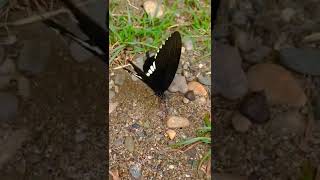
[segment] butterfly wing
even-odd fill
[[[148,78],[147,83],[155,92],[158,96],[164,93],[164,91],[168,89],[174,78],[178,67],[181,54],[181,47],[182,45],[180,33],[176,31],[168,38],[164,45],[159,48],[158,53],[154,57],[150,57],[146,60],[144,70]]]

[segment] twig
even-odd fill
[[[127,65],[120,66],[113,68],[114,70],[121,69],[125,67],[127,67],[131,65],[132,64],[125,64]]]
[[[59,9],[58,10],[45,13],[44,13],[41,15],[35,15],[22,19],[18,20],[13,22],[3,23],[0,24],[0,29],[1,27],[10,26],[19,26],[32,23],[39,21],[64,13],[70,13],[67,9],[63,8]]]
[[[127,0],[128,4],[132,7],[138,10],[139,10],[139,8],[131,4],[129,0]]]

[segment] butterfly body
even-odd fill
[[[143,66],[143,70],[142,70],[131,62],[129,62],[133,67],[136,73],[137,74],[133,74],[145,83],[154,91],[155,95],[160,96],[158,97],[163,97],[165,91],[168,89],[174,78],[179,65],[179,62],[181,54],[181,47],[182,45],[180,33],[176,31],[168,38],[164,45],[160,48],[155,56],[149,56],[149,53],[147,53],[147,58]]]

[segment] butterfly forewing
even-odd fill
[[[130,62],[133,65],[137,75],[141,77],[140,79],[144,82],[151,88],[152,88],[156,95],[162,95],[168,88],[173,80],[178,67],[181,53],[181,45],[182,47],[181,37],[179,32],[174,32],[167,40],[164,45],[160,47],[158,52],[155,56],[151,57],[147,56],[147,60],[145,62],[143,66],[143,71],[139,69],[134,65]]]
[[[177,70],[179,63],[181,52],[181,47],[182,45],[180,33],[176,31],[171,35],[156,55],[156,58],[155,63],[157,70],[154,72],[158,72],[151,77],[154,77],[155,75],[158,82],[156,82],[160,88],[159,90],[163,92],[168,89],[168,88],[173,80]]]

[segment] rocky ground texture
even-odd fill
[[[106,167],[107,163],[106,156],[107,151],[106,132],[106,110],[107,102],[106,93],[107,80],[105,76],[105,65],[82,49],[69,41],[62,38],[53,31],[40,22],[35,21],[30,23],[8,26],[7,32],[5,28],[1,28],[0,49],[0,153],[0,178],[5,180],[34,179],[103,179],[107,176]],[[13,22],[27,18],[25,13],[13,8],[6,22]],[[63,13],[60,18],[64,19],[66,27],[71,29],[76,27],[74,22]],[[90,6],[94,13],[102,6]]]
[[[213,162],[214,178],[231,180],[235,179],[270,180],[299,179],[307,176],[302,172],[311,172],[312,177],[320,178],[320,143],[319,88],[320,76],[319,22],[320,2],[311,0],[303,1],[253,1],[249,0],[241,1],[230,1],[222,1],[218,18],[218,23],[214,31],[214,52],[213,77],[214,81],[213,90],[214,125]]]

